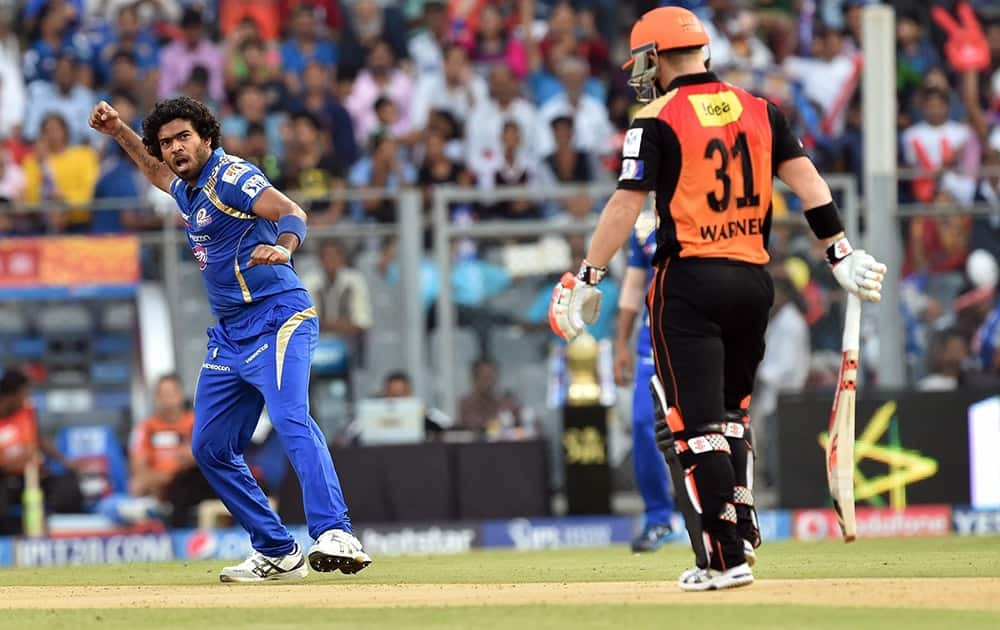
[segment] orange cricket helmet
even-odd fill
[[[705,47],[709,46],[709,38],[699,18],[693,12],[681,7],[660,7],[645,13],[633,26],[630,36],[630,58],[621,68],[632,70],[629,84],[636,88],[640,101],[651,100],[651,94],[655,94],[655,82],[657,70],[656,54],[661,51],[689,48]]]

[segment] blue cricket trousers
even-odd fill
[[[265,404],[272,424],[299,479],[302,488],[305,514],[310,535],[315,538],[328,529],[352,530],[340,484],[323,434],[309,413],[308,398],[310,367],[318,336],[318,315],[305,290],[277,294],[249,307],[237,318],[225,318],[208,330],[208,352],[199,377],[194,404],[195,422],[192,444],[194,456],[209,483],[238,523],[250,533],[252,548],[269,557],[285,555],[294,548],[294,539],[270,506],[244,460],[244,454]]]

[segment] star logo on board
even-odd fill
[[[880,503],[879,496],[888,492],[890,506],[897,509],[906,507],[906,486],[934,476],[938,469],[938,462],[914,450],[903,448],[898,439],[898,421],[895,417],[897,406],[895,400],[883,404],[872,415],[860,436],[856,437],[854,454],[855,464],[855,498],[857,502],[866,501]],[[884,475],[868,478],[860,470],[859,463],[867,459],[885,465],[889,468]],[[819,435],[819,445],[825,449],[829,436],[826,432]],[[888,432],[887,444],[879,444]]]

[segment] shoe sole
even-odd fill
[[[700,592],[718,590],[748,586],[754,582],[754,578],[752,574],[744,574],[736,576],[716,577],[707,582],[694,584],[679,584],[680,588],[685,591],[692,592]]]
[[[301,568],[286,572],[275,574],[266,578],[231,576],[220,573],[220,581],[223,583],[253,583],[269,581],[276,581],[298,579],[303,579],[307,577],[308,573],[308,569],[304,564]]]
[[[308,555],[309,564],[316,572],[331,572],[340,571],[345,574],[356,574],[371,564],[372,560],[367,554],[361,553],[352,557],[331,555],[318,551],[311,551]]]

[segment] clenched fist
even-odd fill
[[[122,122],[117,111],[106,102],[102,100],[93,108],[89,121],[89,125],[96,130],[107,135],[113,135],[118,132]]]
[[[287,249],[283,247],[263,244],[258,244],[252,252],[247,268],[257,265],[277,265],[289,262],[290,256]]]

